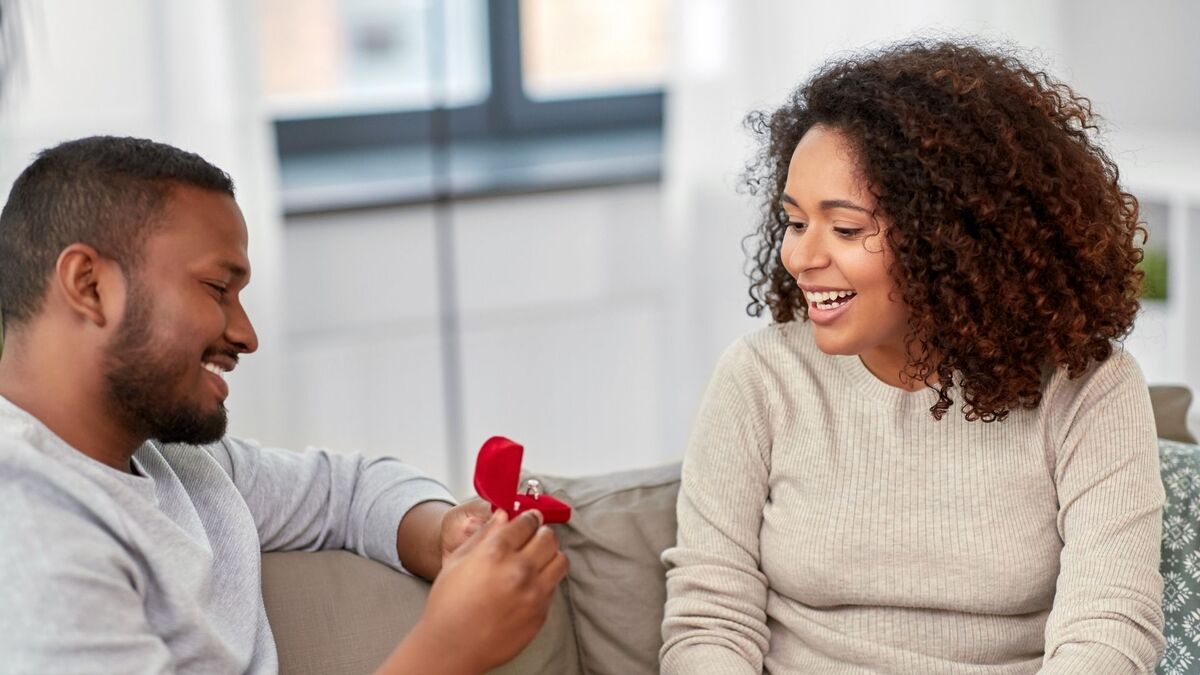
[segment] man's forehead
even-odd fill
[[[240,211],[231,196],[222,193],[187,187],[175,188],[157,226],[150,233],[147,243],[149,249],[185,265],[200,264],[218,266],[234,276],[249,277],[250,269],[247,253],[248,232]]]
[[[244,243],[248,238],[246,225],[239,207],[233,197],[225,193],[187,186],[175,186],[172,191],[159,217],[164,230],[175,230],[180,234],[207,235],[239,240]]]

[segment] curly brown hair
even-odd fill
[[[767,307],[776,323],[807,318],[807,305],[797,284],[780,262],[780,247],[789,222],[780,202],[792,153],[805,132],[817,124],[842,132],[856,153],[863,176],[878,204],[878,215],[891,222],[884,235],[894,258],[889,272],[911,314],[906,337],[908,360],[904,375],[925,383],[936,373],[939,401],[929,410],[939,420],[952,404],[949,393],[956,384],[962,389],[962,411],[968,420],[1002,421],[1014,407],[1035,408],[1041,400],[1044,377],[1051,369],[1065,367],[1072,378],[1111,355],[1114,342],[1127,334],[1137,313],[1142,276],[1138,200],[1119,186],[1117,166],[1099,145],[1097,121],[1089,101],[1043,71],[1030,68],[1006,50],[963,43],[917,41],[826,64],[777,111],[751,113],[746,124],[763,142],[745,177],[750,193],[765,195],[762,221],[748,241],[750,288],[749,314],[759,317]]]

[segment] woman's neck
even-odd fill
[[[917,391],[938,381],[937,372],[932,372],[925,381],[915,380],[905,375],[905,370],[909,363],[907,350],[904,344],[881,346],[860,353],[859,357],[864,366],[878,379],[888,385],[910,391]]]

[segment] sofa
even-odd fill
[[[491,672],[506,675],[630,675],[656,673],[666,576],[658,556],[675,541],[675,500],[679,488],[679,463],[649,469],[581,478],[539,477],[545,490],[575,506],[572,520],[557,530],[572,569],[555,596],[547,621],[533,642],[514,661]],[[286,675],[347,675],[373,672],[418,619],[428,593],[429,584],[341,550],[310,553],[271,553],[263,556],[263,597],[279,650],[280,672]],[[1200,616],[1200,537],[1196,531],[1200,507],[1200,450],[1184,422],[1191,395],[1183,388],[1152,388],[1167,504],[1164,519],[1163,566],[1167,648],[1159,673],[1200,672]],[[463,626],[463,640],[470,640],[470,626]]]

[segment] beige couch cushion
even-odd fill
[[[314,553],[275,553],[263,555],[263,596],[280,657],[280,673],[284,675],[355,675],[374,672],[419,618],[428,595],[429,583],[397,572],[380,564],[345,551],[326,551]],[[508,675],[573,675],[579,672],[578,653],[568,616],[565,598],[560,590],[553,601],[547,623],[532,643],[512,662],[492,673]],[[463,640],[470,640],[471,626],[463,626]]]
[[[1155,385],[1149,388],[1158,436],[1170,440],[1187,443],[1196,443],[1196,439],[1189,431],[1187,425],[1187,415],[1192,397],[1190,390],[1184,386]]]
[[[632,675],[657,673],[665,592],[665,570],[660,560],[661,552],[674,544],[676,524],[675,511],[681,465],[675,464],[658,468],[571,479],[538,476],[547,490],[575,507],[570,523],[555,527],[571,566],[566,585],[584,672],[588,675]]]

